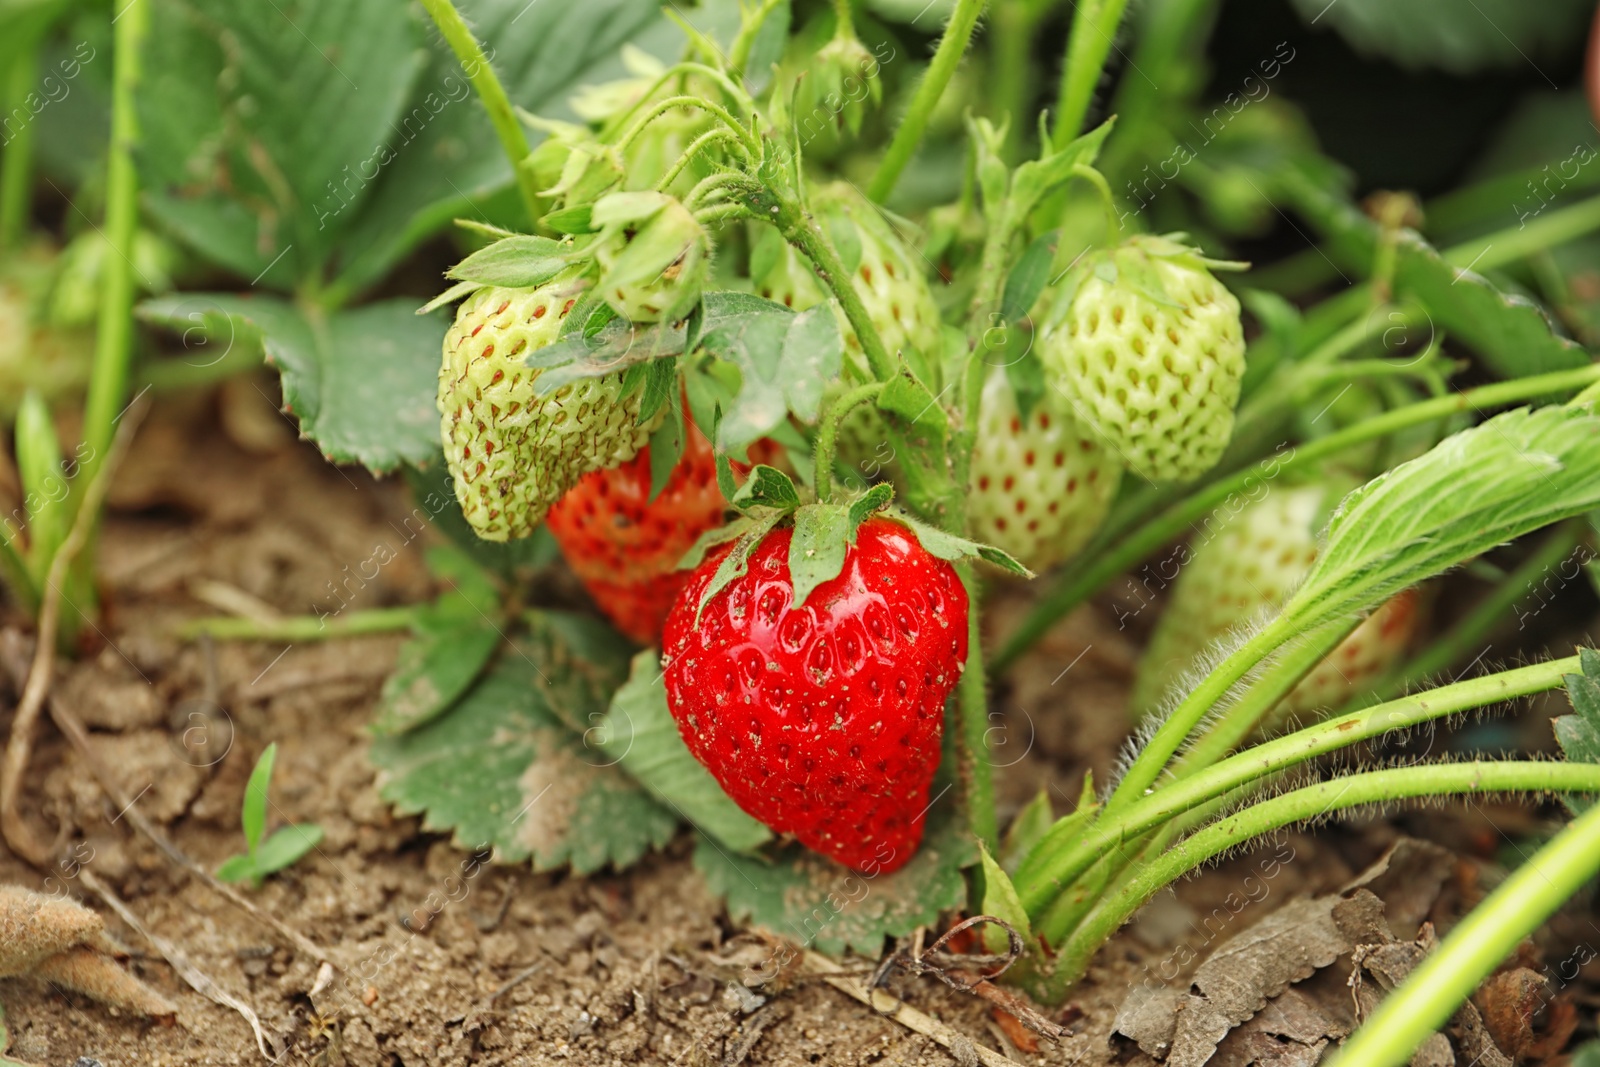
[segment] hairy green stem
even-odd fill
[[[353,611],[322,616],[314,615],[289,616],[271,621],[231,617],[202,618],[183,623],[176,630],[179,637],[190,639],[205,635],[221,640],[305,642],[351,636],[384,633],[407,629],[416,619],[420,604],[395,607]]]
[[[1059,887],[1070,885],[1093,866],[1101,855],[1239,788],[1351,745],[1405,731],[1419,725],[1466,711],[1561,687],[1565,674],[1581,670],[1579,657],[1572,656],[1462,681],[1336,717],[1257,745],[1160,788],[1115,819],[1101,819],[1088,828],[1078,823],[1046,834],[1019,868],[1014,879],[1025,907],[1033,914],[1042,911]]]
[[[817,276],[839,302],[848,322],[856,332],[874,378],[885,383],[896,375],[897,367],[876,330],[849,273],[844,267],[823,228],[792,199],[751,179],[730,179],[730,187],[755,217],[768,221],[811,262]]]
[[[477,39],[451,0],[422,0],[423,6],[456,56],[479,97],[511,166],[530,224],[537,222],[543,212],[542,201],[533,172],[524,165],[531,151],[527,137],[504,88]]]
[[[1383,699],[1417,682],[1447,670],[1504,624],[1505,616],[1524,595],[1528,586],[1543,573],[1569,557],[1585,535],[1582,520],[1573,520],[1559,525],[1524,561],[1484,596],[1468,613],[1420,652],[1406,658],[1373,686],[1378,699]]]
[[[852,5],[852,0],[832,0],[836,18],[835,37],[849,37],[854,35]]]
[[[106,176],[106,211],[104,232],[109,248],[103,266],[95,348],[84,412],[83,446],[85,450],[76,481],[74,507],[83,507],[90,487],[109,456],[117,424],[125,410],[129,369],[132,357],[134,285],[132,259],[137,220],[138,177],[134,162],[140,136],[136,98],[142,77],[142,47],[149,20],[150,4],[134,2],[125,7],[113,27],[112,117]],[[82,552],[74,562],[68,581],[86,600],[93,596],[93,552]],[[92,542],[99,521],[96,515],[89,536]]]
[[[1600,871],[1600,804],[1588,809],[1514,872],[1460,922],[1440,944],[1373,1013],[1335,1056],[1334,1063],[1346,1067],[1401,1067],[1429,1035],[1441,1027],[1495,968]]]
[[[1057,99],[1055,124],[1051,137],[1057,150],[1063,148],[1081,133],[1094,91],[1099,82],[1128,0],[1081,0],[1076,7]]]
[[[1062,934],[1047,927],[1038,932],[1053,944],[1062,944],[1052,985],[1060,990],[1082,977],[1096,951],[1157,892],[1213,858],[1268,833],[1354,807],[1420,797],[1503,792],[1553,793],[1600,793],[1600,766],[1542,761],[1485,761],[1468,763],[1413,766],[1343,776],[1271,798],[1206,827],[1147,862],[1123,888],[1103,898],[1081,927],[1064,944],[1056,939]],[[1586,841],[1585,876],[1600,864],[1600,854]],[[1563,880],[1559,901],[1571,894]],[[1536,899],[1542,904],[1549,898],[1541,893]],[[1548,913],[1538,913],[1535,925]]]
[[[783,0],[763,0],[760,8],[752,15],[744,20],[729,50],[727,63],[729,72],[736,76],[743,75],[745,67],[760,31],[766,20]]]
[[[966,50],[978,21],[987,5],[987,0],[958,0],[928,69],[894,135],[882,161],[868,188],[870,198],[880,203],[886,201],[919,145],[931,116]]]
[[[1006,161],[1013,164],[1018,158],[1030,131],[1028,117],[1025,112],[1035,89],[1033,51],[1038,24],[1050,7],[1048,0],[998,0],[992,15],[988,36],[991,71],[988,113],[996,123],[1008,123],[1005,147]]]
[[[988,698],[981,642],[979,599],[981,588],[971,561],[962,561],[956,568],[968,596],[968,658],[958,684],[958,698],[963,741],[961,748],[963,778],[966,790],[966,806],[971,830],[992,854],[998,849],[999,836],[988,735],[992,726],[988,714]]]
[[[831,404],[821,421],[814,453],[815,485],[818,501],[831,503],[833,470],[839,429],[849,412],[857,406],[874,401],[884,389],[884,383],[880,381],[861,385],[847,391]]]
[[[0,250],[11,250],[17,246],[26,230],[31,203],[33,150],[35,139],[35,122],[26,117],[21,127],[6,141],[0,157]],[[38,71],[37,52],[38,40],[29,42],[14,59],[5,88],[5,115],[21,114],[27,116],[26,98],[34,89]]]
[[[1441,253],[1443,260],[1457,267],[1477,271],[1490,270],[1519,260],[1540,251],[1560,245],[1600,229],[1600,196],[1570,206],[1550,211],[1531,221],[1462,243]]]
[[[759,158],[761,151],[760,143],[756,135],[742,125],[726,108],[696,96],[688,95],[676,95],[656,102],[644,113],[637,118],[617,143],[616,151],[624,151],[637,139],[654,119],[667,112],[679,108],[693,108],[705,111],[719,120],[737,139],[737,143],[746,159],[753,162]]]
[[[1340,452],[1398,431],[1462,412],[1499,406],[1589,385],[1600,380],[1600,364],[1492,384],[1395,409],[1293,449],[1286,458],[1281,453],[1196,491],[1098,553],[1082,571],[1071,571],[1006,640],[991,664],[996,672],[1009,666],[1056,622],[1102,586],[1189,530],[1191,526],[1236,494],[1248,494],[1256,482],[1270,482],[1287,471],[1305,468]]]

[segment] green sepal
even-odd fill
[[[562,326],[557,338],[564,340],[576,337],[580,337],[586,340],[595,337],[604,327],[617,318],[615,310],[591,287],[580,296]]]
[[[1010,573],[1029,578],[1034,577],[1034,573],[1009,554],[996,547],[969,540],[944,531],[898,511],[892,518],[912,530],[925,550],[937,558],[952,562],[970,558],[979,558],[1000,567]]]
[[[544,225],[555,232],[572,235],[587,234],[597,232],[598,228],[592,223],[592,205],[585,204],[579,206],[550,213],[543,217]]]
[[[1032,941],[1031,924],[1018,894],[1007,873],[980,841],[980,860],[984,883],[980,912],[1000,919],[1012,926],[1027,944]],[[1010,938],[1004,929],[992,924],[985,924],[982,929],[982,939],[988,952],[999,954],[1009,952]]]
[[[696,605],[695,627],[699,627],[701,615],[711,599],[728,585],[747,573],[749,556],[781,520],[786,517],[784,513],[775,511],[764,511],[751,516],[750,526],[736,541],[733,548],[722,560]]]
[[[892,503],[894,496],[894,488],[891,482],[881,482],[873,485],[848,505],[850,535],[853,542],[855,530],[865,521],[873,515],[884,510]]]
[[[646,425],[650,423],[678,390],[678,361],[676,357],[664,357],[643,364],[643,391],[637,425]]]
[[[797,489],[788,475],[776,468],[763,464],[758,464],[752,468],[746,480],[728,500],[734,508],[745,511],[755,508],[774,508],[786,513],[799,508],[801,502]],[[719,451],[719,465],[727,462],[726,453]],[[729,474],[731,479],[731,464]]]
[[[842,571],[849,546],[854,540],[854,526],[851,522],[849,509],[842,505],[818,504],[800,509],[794,516],[794,530],[789,549],[788,562],[793,592],[793,607],[800,607],[816,587],[837,577]]]
[[[480,283],[473,281],[462,281],[450,287],[419,308],[415,313],[420,316],[428,315],[439,308],[470,295],[484,286]]]
[[[538,286],[548,282],[568,266],[570,246],[539,236],[519,235],[501,239],[471,254],[446,272],[446,277],[478,284],[522,288]]]
[[[672,405],[667,408],[666,416],[650,436],[649,445],[651,476],[651,485],[648,499],[651,504],[657,499],[670,480],[672,473],[682,456],[686,437],[682,405]]]
[[[1036,238],[1015,265],[1006,279],[1000,312],[1004,325],[1016,322],[1026,316],[1048,283],[1054,271],[1054,261],[1060,234],[1060,230],[1051,230]]]
[[[691,570],[699,566],[713,549],[720,545],[735,541],[749,531],[757,521],[749,516],[740,515],[725,524],[702,533],[676,564],[677,570]]]
[[[1052,804],[1047,789],[1041,787],[1037,794],[1017,814],[1008,828],[1000,844],[997,858],[1001,867],[1009,875],[1014,875],[1022,860],[1047,833],[1055,821]]]
[[[520,236],[514,231],[480,219],[459,217],[452,220],[454,225],[475,235],[495,240]]]
[[[717,483],[725,501],[731,504],[738,492],[738,487],[735,482],[728,453],[717,445],[722,418],[722,406],[718,404],[713,408],[711,441],[713,445]]]

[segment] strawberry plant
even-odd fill
[[[821,952],[871,952],[960,911],[996,923],[980,940],[1009,961],[995,979],[1047,1006],[1069,998],[1107,944],[1153,897],[1222,854],[1352,808],[1484,793],[1561,797],[1572,821],[1459,925],[1347,1047],[1345,1063],[1402,1063],[1534,928],[1600,871],[1600,661],[1591,650],[1445,681],[1531,579],[1592,541],[1600,502],[1600,385],[1591,275],[1566,265],[1600,227],[1600,207],[1573,188],[1514,225],[1485,208],[1507,179],[1466,186],[1424,212],[1403,193],[1363,198],[1288,104],[1209,104],[1203,46],[1218,3],[1108,0],[953,0],[933,35],[887,3],[714,0],[662,14],[650,0],[531,6],[515,0],[266,5],[154,0],[116,16],[102,245],[85,235],[64,251],[19,331],[42,358],[2,407],[14,427],[19,506],[0,546],[0,575],[26,610],[92,616],[96,494],[132,384],[164,391],[266,364],[278,373],[284,412],[329,461],[407,478],[414,506],[397,524],[425,546],[429,602],[189,626],[214,637],[306,641],[391,630],[409,633],[371,723],[378,795],[428,830],[535,870],[619,871],[691,828],[695,865],[735,919],[802,936]],[[1115,626],[1149,634],[1129,701],[1127,754],[1111,780],[1059,813],[1047,793],[1017,814],[997,801],[996,688],[1071,611],[1114,604]],[[1563,687],[1574,709],[1552,728],[1561,755],[1363,763],[1389,739]],[[1411,64],[1502,62],[1500,42],[1465,33],[1435,55],[1390,38],[1421,31],[1377,2],[1348,0],[1324,13],[1352,42]],[[217,874],[258,884],[320,840],[311,824],[263,838],[270,746],[245,791],[245,850]],[[18,246],[31,149],[26,137],[2,157],[0,244]],[[1494,585],[1446,628],[1429,611],[1453,573]],[[80,445],[59,434],[50,399],[86,380]],[[1041,99],[1035,39],[1066,30],[1059,87]],[[92,371],[45,359],[96,314]],[[1505,6],[1510,44],[1540,48],[1556,23]],[[133,353],[137,318],[202,361]],[[1303,239],[1297,253],[1267,239],[1278,215]],[[1270,82],[1293,57],[1279,49],[1250,76]],[[31,63],[48,19],[18,38]]]

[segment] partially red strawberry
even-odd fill
[[[689,748],[740,807],[773,829],[847,866],[870,873],[893,871],[908,861],[921,841],[930,788],[939,761],[944,705],[964,667],[967,651],[967,595],[952,566],[927,552],[910,528],[880,517],[861,523],[838,576],[819,583],[797,609],[789,561],[792,527],[771,532],[750,552],[747,571],[710,596],[697,622],[701,598],[730,548],[714,553],[696,569],[668,617],[664,635],[665,684],[672,713]]]
[[[630,639],[645,645],[656,640],[675,597],[690,575],[676,566],[702,533],[722,524],[726,504],[717,484],[714,452],[707,438],[690,422],[683,454],[659,496],[650,501],[651,469],[649,445],[628,463],[587,475],[547,513],[546,522],[572,568],[603,612]],[[779,449],[765,439],[749,447],[750,464],[772,462]],[[735,463],[734,470],[742,473],[748,466]]]

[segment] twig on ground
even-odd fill
[[[809,950],[803,954],[807,971],[836,989],[866,1005],[885,1017],[929,1038],[957,1055],[971,1052],[984,1067],[1020,1067],[1018,1062],[1001,1053],[979,1045],[944,1023],[879,990],[869,990],[866,984],[826,957]]]
[[[184,981],[198,993],[217,1004],[232,1009],[243,1017],[251,1028],[261,1054],[271,1062],[278,1063],[285,1052],[264,1030],[259,1017],[251,1007],[224,989],[192,963],[183,952],[148,929],[117,895],[88,869],[84,868],[78,874],[83,884],[98,895],[125,923],[145,938]]]

